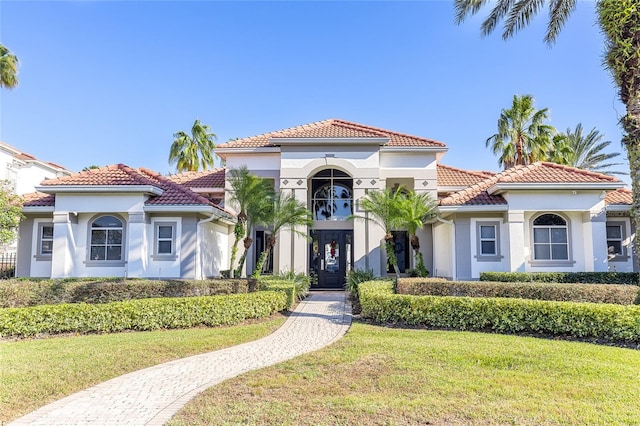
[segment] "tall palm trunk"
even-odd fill
[[[387,234],[385,237],[385,248],[389,264],[391,264],[394,270],[396,276],[396,280],[400,278],[400,274],[399,269],[397,258],[395,251],[394,239],[392,234]]]
[[[410,243],[413,250],[414,250],[415,268],[418,273],[420,277],[426,277],[428,274],[425,267],[424,262],[424,258],[422,254],[419,249],[420,249],[419,237],[413,233],[410,238]]]
[[[636,90],[636,95],[634,100],[627,105],[627,114],[622,121],[622,125],[627,134],[623,139],[626,147],[630,169],[630,176],[632,187],[632,195],[631,216],[636,228],[635,249],[636,253],[640,253],[640,238],[638,238],[638,232],[640,232],[640,90]],[[637,81],[640,81],[640,74]]]
[[[235,277],[234,265],[238,250],[238,245],[240,241],[245,234],[246,233],[245,226],[244,222],[239,219],[234,228],[234,241],[231,252],[229,271],[234,273],[231,278]]]
[[[248,252],[251,246],[253,241],[251,237],[246,236],[243,241],[244,243],[244,250],[242,255],[240,258],[238,266],[235,271],[234,273],[234,277],[240,277],[242,274],[242,270],[244,266]]]
[[[265,262],[276,243],[276,237],[272,236],[268,236],[266,243],[266,248],[262,252],[255,269],[252,275],[252,278],[258,278],[261,276],[262,270],[264,267]]]
[[[640,38],[638,28],[640,28],[640,13],[637,0],[599,0],[597,4],[600,25],[606,41],[606,65],[611,72],[619,89],[619,95],[626,108],[626,114],[620,122],[626,134],[622,138],[627,150],[632,188],[632,195],[631,216],[636,226],[636,233],[640,231]],[[636,234],[635,245],[636,253],[640,253],[640,239]]]

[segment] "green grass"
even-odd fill
[[[239,326],[159,331],[59,337],[35,340],[5,341],[0,343],[0,425],[48,403],[98,383],[123,374],[171,360],[235,345],[268,335],[282,324],[286,318],[278,315],[264,321],[248,323]]]
[[[263,425],[373,425],[446,424],[637,424],[640,414],[640,351],[578,342],[560,341],[482,333],[395,329],[355,323],[347,335],[330,347],[273,367],[246,374],[209,389],[189,404],[171,420],[170,425],[248,424]]]

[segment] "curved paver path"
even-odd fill
[[[345,292],[314,292],[300,303],[280,329],[270,335],[255,341],[212,352],[176,360],[120,376],[52,403],[14,421],[11,425],[161,425],[170,419],[178,410],[199,393],[211,386],[248,371],[275,364],[321,348],[337,340],[345,334],[351,323],[351,310]]]

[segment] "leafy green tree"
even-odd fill
[[[0,181],[0,244],[6,244],[12,242],[16,236],[16,229],[23,217],[22,212],[22,208],[23,202],[22,198],[14,193],[11,184],[7,181]]]
[[[610,71],[617,86],[620,98],[626,109],[626,113],[620,121],[624,132],[622,140],[626,148],[629,162],[633,198],[631,212],[637,229],[640,229],[640,35],[640,0],[597,0],[596,5],[599,25],[605,38],[605,67]],[[526,26],[545,3],[549,5],[549,20],[545,40],[550,46],[554,42],[560,30],[576,6],[576,0],[497,0],[490,14],[482,24],[482,34],[490,34],[499,22],[506,17],[503,38],[507,39]],[[455,0],[456,20],[459,24],[468,16],[477,13],[489,0]],[[640,238],[636,238],[636,251],[640,253]]]
[[[424,264],[424,259],[420,249],[419,237],[417,235],[417,231],[423,228],[427,221],[437,216],[438,212],[438,203],[429,193],[416,193],[414,190],[404,194],[400,202],[400,221],[402,228],[406,229],[409,235],[411,247],[414,251],[416,269],[420,277],[426,277],[428,273]]]
[[[402,225],[402,216],[401,211],[404,198],[401,192],[396,189],[387,188],[381,191],[377,190],[371,191],[364,197],[360,199],[360,210],[368,214],[364,216],[358,215],[350,215],[351,219],[370,221],[380,226],[385,233],[384,241],[385,249],[388,263],[392,265],[396,275],[396,279],[400,277],[398,262],[394,249],[394,241],[392,231],[401,229]]]
[[[618,171],[610,171],[609,168],[623,164],[609,161],[619,156],[619,152],[602,152],[611,145],[611,141],[603,141],[604,136],[595,128],[585,135],[583,133],[583,128],[580,122],[573,131],[569,127],[566,132],[561,135],[562,137],[560,141],[554,145],[550,154],[550,159],[559,164],[563,164],[591,171],[610,174],[625,175],[626,173]]]
[[[266,247],[262,252],[251,277],[259,278],[265,262],[270,252],[276,244],[278,232],[282,229],[288,228],[294,233],[308,238],[308,234],[299,230],[298,227],[303,226],[309,227],[313,225],[312,214],[307,208],[306,204],[296,199],[292,194],[280,194],[276,195],[275,200],[267,221],[271,228],[272,234],[266,239]]]
[[[217,136],[213,133],[208,125],[202,124],[197,118],[192,127],[190,135],[183,131],[179,131],[174,134],[174,140],[170,148],[169,161],[170,164],[176,164],[176,171],[180,172],[189,171],[198,171],[201,165],[204,171],[215,166],[214,158],[215,154],[215,143]]]
[[[270,211],[273,207],[274,190],[271,181],[257,176],[250,172],[245,165],[239,168],[232,168],[228,170],[228,176],[230,199],[232,206],[238,211],[237,222],[234,228],[234,240],[230,262],[230,270],[234,270],[234,265],[240,240],[244,238],[244,251],[233,276],[240,277],[248,251],[254,241],[250,237],[254,225],[268,224]]]
[[[17,87],[19,83],[18,76],[17,78],[19,60],[15,55],[10,52],[8,48],[1,44],[0,45],[0,87],[4,87],[10,89]]]
[[[514,95],[511,108],[503,109],[497,123],[498,129],[497,133],[487,139],[486,144],[499,159],[499,165],[506,169],[515,165],[526,165],[546,158],[556,130],[551,126],[544,123],[548,118],[548,108],[537,110],[534,105],[535,101],[531,95]]]

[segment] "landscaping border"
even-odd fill
[[[359,284],[359,297],[362,308],[362,317],[381,323],[398,323],[408,325],[462,330],[489,331],[508,334],[542,334],[548,336],[567,337],[613,343],[635,344],[640,348],[640,306],[626,306],[618,305],[498,298],[485,298],[399,295],[393,293],[393,283],[386,281],[370,281]]]

